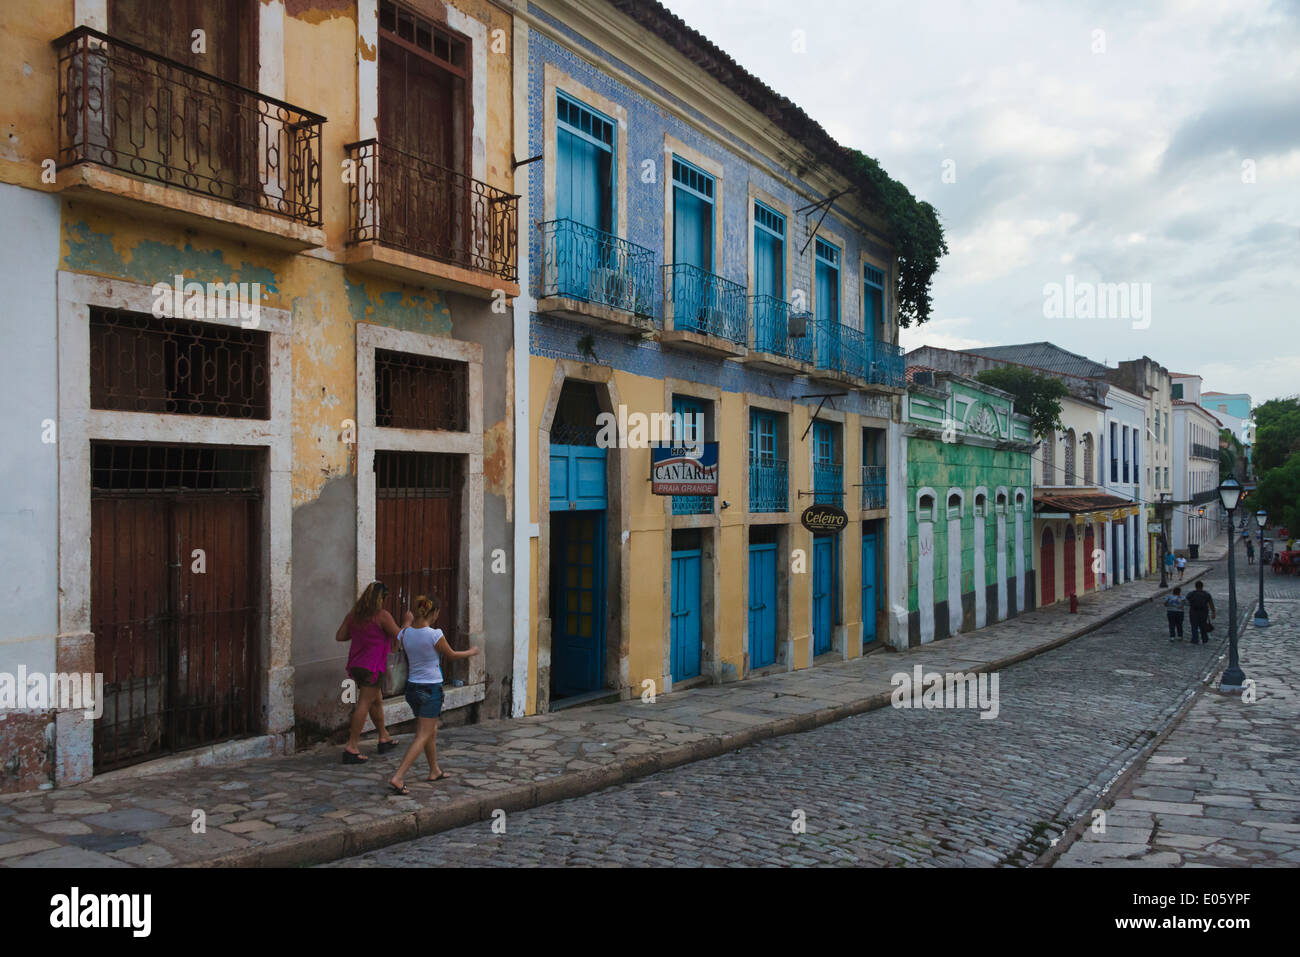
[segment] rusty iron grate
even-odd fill
[[[91,472],[92,488],[95,492],[134,493],[175,492],[218,492],[260,495],[261,452],[255,449],[209,446],[177,446],[130,443],[93,442],[91,452]]]
[[[467,364],[463,362],[377,349],[375,353],[375,388],[376,426],[420,430],[466,431],[468,427],[467,400]]]
[[[165,318],[112,310],[92,309],[90,316],[90,406],[95,409],[269,420],[269,334],[261,330]]]

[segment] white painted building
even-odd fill
[[[1148,403],[1146,399],[1115,385],[1106,385],[1103,436],[1103,458],[1105,477],[1102,485],[1109,493],[1140,503],[1151,497],[1143,482],[1146,449],[1145,436]],[[1142,577],[1146,564],[1146,510],[1142,509],[1120,522],[1114,522],[1108,531],[1110,552],[1109,569],[1112,585]]]
[[[1188,551],[1191,545],[1202,545],[1215,537],[1221,518],[1217,492],[1219,481],[1219,430],[1224,426],[1217,417],[1200,405],[1201,376],[1175,373],[1171,378],[1174,397],[1173,409],[1174,453],[1174,500],[1178,503],[1171,524],[1172,538],[1171,547],[1176,551]]]

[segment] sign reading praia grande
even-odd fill
[[[651,447],[651,467],[652,495],[689,495],[716,496],[718,492],[718,466],[719,446],[718,442],[705,442],[692,445]]]
[[[837,533],[843,530],[847,524],[847,514],[839,507],[828,504],[814,504],[804,510],[801,517],[801,522],[804,528],[817,534]]]

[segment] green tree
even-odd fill
[[[1236,477],[1239,481],[1244,480],[1244,447],[1241,442],[1230,429],[1224,428],[1220,430],[1220,480],[1230,477]]]
[[[1300,454],[1293,454],[1284,464],[1272,469],[1260,479],[1256,491],[1250,496],[1249,505],[1252,512],[1262,509],[1267,511],[1272,526],[1284,526],[1294,535],[1300,528]]]
[[[979,372],[975,377],[979,381],[1011,394],[1014,398],[1016,412],[1031,418],[1034,435],[1043,439],[1049,431],[1063,428],[1060,418],[1061,400],[1068,395],[1068,389],[1060,379],[1040,373],[1022,366],[1004,366]]]
[[[1252,456],[1255,473],[1262,478],[1265,473],[1281,466],[1291,457],[1300,451],[1300,397],[1293,397],[1269,400],[1254,410],[1255,434]]]

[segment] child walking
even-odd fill
[[[359,752],[359,740],[368,714],[378,731],[378,752],[382,754],[396,747],[398,742],[391,738],[385,725],[382,704],[382,678],[387,666],[387,654],[398,633],[398,627],[392,616],[384,607],[388,592],[387,586],[377,580],[368,585],[336,631],[336,642],[351,641],[346,668],[358,691],[358,698],[351,721],[349,738],[342,755],[344,764],[363,764],[370,759]]]
[[[1175,634],[1180,642],[1183,638],[1184,608],[1187,602],[1181,595],[1181,587],[1175,587],[1172,592],[1163,600],[1167,613],[1169,632],[1169,640],[1171,644],[1175,642]]]
[[[405,649],[409,664],[405,698],[417,720],[417,733],[394,775],[387,781],[390,788],[395,794],[406,795],[410,793],[404,782],[405,775],[423,750],[429,765],[428,782],[437,781],[446,775],[438,766],[436,755],[436,739],[443,698],[443,676],[441,670],[440,653],[455,661],[479,654],[477,646],[463,651],[452,650],[442,631],[433,626],[441,607],[438,599],[421,596],[416,599],[413,620],[399,632],[398,639]]]

